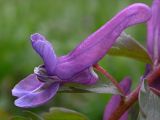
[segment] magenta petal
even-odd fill
[[[133,25],[147,21],[150,18],[151,14],[150,8],[144,4],[137,3],[137,4],[130,5],[130,6],[123,10],[114,17],[108,22],[102,26],[102,27],[92,34],[86,39],[69,54],[66,56],[59,58],[59,65],[58,63],[55,71],[58,76],[65,79],[69,78],[80,71],[91,66],[96,63],[103,57],[104,57],[107,52],[111,47],[112,45],[119,36],[123,30],[124,30],[128,27]]]
[[[159,59],[160,53],[160,0],[154,0],[151,8],[152,12],[152,16],[148,23],[148,29],[147,44],[148,50],[150,54],[154,61]]]
[[[19,107],[29,108],[38,106],[47,102],[57,93],[59,87],[59,83],[53,83],[55,84],[51,84],[44,87],[43,85],[40,89],[39,87],[39,90],[34,91],[26,95],[19,98],[15,101],[15,105]]]
[[[48,74],[51,75],[53,75],[56,64],[57,58],[56,59],[56,54],[55,54],[52,46],[51,43],[48,42],[45,38],[45,37],[38,33],[34,33],[36,34],[31,35],[31,39],[32,45],[35,50],[42,58],[44,62],[44,64]]]
[[[19,82],[12,90],[12,95],[15,96],[20,97],[29,93],[35,90],[40,87],[43,83],[38,80],[37,79],[36,75],[34,74],[32,74],[28,76]]]
[[[131,85],[132,83],[131,78],[127,77],[125,77],[120,83],[121,88],[123,89],[126,95],[130,93]]]
[[[105,109],[104,113],[103,120],[108,120],[109,118],[112,114],[116,108],[117,108],[121,101],[121,96],[119,95],[114,95],[108,103]],[[127,78],[123,79],[120,83],[120,85],[124,91],[126,95],[130,92],[131,84],[131,79],[130,78]],[[128,111],[124,113],[120,119],[121,120],[128,120]]]
[[[96,73],[94,72],[92,67],[89,68],[80,72],[71,78],[71,82],[74,82],[82,84],[88,84],[88,85],[96,83],[96,82],[98,79],[98,77]]]

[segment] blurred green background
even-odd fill
[[[39,57],[32,48],[30,43],[29,38],[32,33],[38,32],[46,36],[46,37],[54,46],[54,48],[58,56],[66,54],[70,51],[80,42],[106,22],[112,18],[117,12],[125,7],[130,4],[137,2],[143,2],[150,5],[152,1],[150,0],[0,0],[0,120],[7,120],[13,116],[20,116],[24,114],[24,109],[19,108],[14,105],[14,101],[15,97],[11,96],[11,90],[16,83],[29,74],[33,72],[34,67],[42,63],[41,59]],[[26,109],[38,114],[48,111],[49,107],[54,106],[58,106],[70,108],[78,111],[83,113],[88,116],[92,120],[101,120],[103,115],[103,111],[106,104],[111,95],[101,94],[76,94],[62,93],[56,95],[52,101],[40,107],[32,109]],[[143,74],[145,64],[137,61],[126,58],[106,56],[100,63],[106,69],[120,81],[125,76],[130,76],[134,80],[133,89],[139,81],[140,76]],[[141,43],[145,46],[146,34],[146,28],[145,24],[141,24],[131,28],[127,29],[127,33],[131,34],[133,36]],[[132,115],[134,118],[135,116],[133,113]]]

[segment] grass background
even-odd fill
[[[19,108],[14,106],[14,100],[15,98],[11,96],[11,90],[16,83],[29,74],[33,72],[33,68],[38,65],[42,63],[41,59],[39,57],[34,51],[31,46],[29,39],[30,35],[36,32],[38,32],[46,36],[46,37],[53,45],[57,55],[60,56],[66,54],[74,48],[78,43],[84,39],[90,34],[96,30],[102,25],[109,20],[119,11],[125,7],[133,3],[138,2],[143,2],[149,5],[151,4],[151,0],[91,0],[23,0],[0,0],[0,118],[3,120],[7,119],[12,116],[20,115],[24,115],[24,109]],[[102,119],[103,113],[104,108],[110,96],[105,94],[74,94],[64,93],[56,95],[52,101],[40,107],[29,110],[37,114],[40,114],[44,112],[48,111],[49,107],[54,106],[60,106],[70,108],[78,111],[83,113],[88,116],[92,120],[98,120]],[[126,58],[106,56],[100,63],[106,69],[120,81],[125,76],[130,76],[133,80],[133,88],[135,87],[144,71],[144,63],[133,60]],[[141,43],[145,46],[146,36],[146,28],[145,24],[141,24],[131,28],[127,29],[127,33],[131,34],[133,36]],[[136,108],[132,113],[134,113],[138,109]],[[132,114],[134,120],[136,115]]]

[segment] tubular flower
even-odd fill
[[[109,118],[119,105],[120,103],[121,105],[122,100],[122,96],[120,95],[115,95],[113,96],[112,97],[110,101],[109,101],[105,109],[104,113],[103,120],[108,120]],[[128,95],[130,93],[131,83],[131,79],[127,77],[123,79],[120,83],[121,88],[124,90],[125,95]],[[121,116],[120,120],[128,120],[128,111],[126,112]]]
[[[92,66],[98,62],[105,55],[109,49],[119,36],[123,30],[132,25],[140,23],[145,22],[149,19],[151,15],[150,8],[144,4],[138,3],[130,6],[123,10],[114,17],[108,22],[78,45],[74,50],[65,56],[57,57],[51,44],[45,38],[45,37],[37,33],[31,36],[31,42],[34,49],[40,56],[45,64],[35,68],[34,73],[25,78],[21,81],[13,88],[12,93],[13,95],[19,98],[15,101],[15,105],[21,107],[35,107],[42,104],[47,102],[55,95],[59,88],[61,86],[66,83],[74,82],[75,83],[83,84],[87,85],[96,83],[97,79],[98,79],[97,75],[93,72]]]
[[[152,16],[150,20],[149,19],[147,26],[148,24],[148,29],[147,42],[147,46],[148,52],[152,59],[152,64],[147,65],[147,66],[146,70],[148,74],[153,71],[159,66],[160,62],[160,0],[154,0],[151,8],[152,14]],[[158,77],[154,80],[150,82],[149,83],[150,88],[155,92],[159,94],[160,94],[160,76]]]

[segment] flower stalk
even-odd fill
[[[94,67],[96,70],[100,72],[104,75],[111,81],[114,86],[115,84],[115,86],[122,95],[124,95],[124,91],[123,90],[119,85],[119,84],[115,78],[107,72],[104,68],[97,64],[95,64]]]
[[[133,90],[130,94],[125,97],[125,99],[122,99],[119,105],[111,115],[109,119],[107,120],[119,120],[122,115],[130,108],[131,108],[133,104],[137,102],[139,94],[140,89],[141,87],[141,83],[134,89],[136,90]],[[153,81],[154,81],[154,79],[158,78],[156,77],[160,75],[160,66],[158,66],[157,69],[156,69],[147,75],[145,79],[149,83]],[[106,76],[105,73],[104,75]],[[104,69],[103,71],[105,71]]]
[[[114,114],[111,114],[110,118],[107,120],[119,120],[120,117],[134,104],[138,99],[139,92],[140,88],[140,84],[134,91],[127,96],[126,97],[125,99],[122,99],[121,103],[113,113]]]

